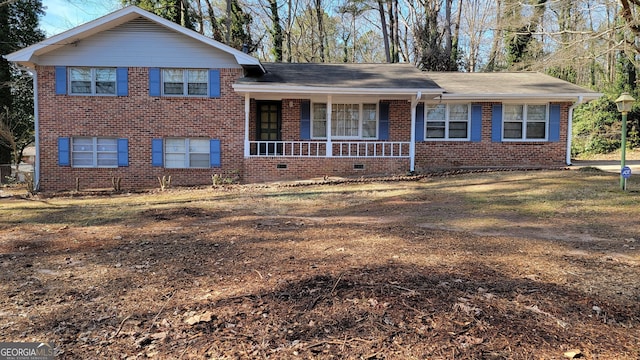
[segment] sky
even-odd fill
[[[119,8],[120,4],[118,0],[42,0],[45,15],[41,19],[40,24],[47,37],[52,36],[105,15]]]

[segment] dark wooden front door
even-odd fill
[[[273,101],[262,101],[257,103],[257,137],[258,141],[268,141],[272,142],[281,141],[281,102]],[[259,153],[262,155],[277,154],[281,154],[281,145],[274,143],[262,143],[259,147]]]

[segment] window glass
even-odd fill
[[[363,113],[362,117],[363,121],[362,128],[362,138],[377,138],[377,104],[363,104],[362,109],[363,107]]]
[[[426,130],[425,134],[426,139],[468,139],[469,117],[469,104],[427,104],[425,110]]]
[[[91,87],[92,79],[91,72],[91,68],[71,68],[69,72],[71,85],[70,89],[72,94],[92,94]]]
[[[546,136],[545,127],[545,123],[543,122],[527,122],[527,138],[530,139],[544,139]]]
[[[313,132],[312,137],[326,137],[326,104],[318,103],[313,103]]]
[[[546,105],[528,105],[527,108],[527,121],[540,121],[544,122],[546,119]]]
[[[449,125],[449,138],[463,138],[461,139],[467,138],[467,136],[468,122],[450,122]]]
[[[507,104],[504,107],[503,138],[516,140],[539,139],[546,139],[547,115],[547,105]]]
[[[163,95],[206,96],[208,93],[208,71],[200,69],[187,70],[181,69],[162,69]]]
[[[169,95],[180,95],[184,94],[184,79],[183,70],[177,69],[163,69],[163,86],[164,94]]]
[[[522,121],[524,118],[524,106],[522,105],[504,105],[504,116],[506,121]]]
[[[207,95],[207,81],[208,83],[207,74],[207,70],[190,70],[187,72],[188,76],[187,83],[188,81],[188,95]]]
[[[174,138],[165,140],[165,167],[170,168],[206,168],[210,167],[210,139],[204,139]]]
[[[75,167],[118,167],[118,158],[117,139],[113,138],[72,138],[72,165]]]
[[[504,125],[504,138],[509,139],[518,139],[522,138],[522,122],[505,122]]]
[[[426,111],[426,117],[427,121],[438,120],[445,120],[446,105],[444,104],[439,104],[437,105],[428,105]]]
[[[94,72],[95,72],[96,94],[116,94],[116,69],[110,68],[104,68],[100,69],[95,69]]]
[[[378,129],[377,104],[373,103],[367,103],[363,104],[358,103],[354,104],[331,104],[331,136],[337,138],[351,138],[356,139],[360,138],[367,139],[376,138]],[[327,129],[327,123],[326,119],[327,111],[327,104],[321,103],[314,103],[312,106],[312,137],[317,138],[322,138],[326,137]]]
[[[69,72],[70,84],[70,94],[97,94],[116,95],[116,68],[70,68]]]
[[[358,136],[359,130],[359,104],[332,104],[332,136],[341,137],[354,137]]]
[[[450,105],[449,120],[454,121],[458,120],[459,121],[468,121],[469,115],[469,106],[466,104],[452,104],[454,105]]]
[[[445,136],[445,124],[447,124],[443,121],[431,121],[427,122],[427,138],[444,138]]]

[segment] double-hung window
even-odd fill
[[[503,140],[543,140],[547,139],[548,115],[547,105],[515,104],[503,104]]]
[[[162,69],[162,87],[163,95],[172,96],[208,96],[208,71],[203,69]]]
[[[116,68],[101,68],[79,67],[69,68],[69,74],[70,94],[81,95],[116,95]]]
[[[118,167],[118,144],[116,138],[84,137],[75,137],[71,139],[71,159],[73,167],[94,167],[103,168]]]
[[[470,104],[427,104],[425,111],[425,123],[426,129],[425,136],[427,140],[469,140]]]
[[[373,103],[364,103],[360,104],[331,104],[331,134],[332,138],[354,139],[375,139],[378,135],[378,113],[377,104]],[[314,103],[312,110],[312,138],[327,138],[327,104],[323,103]]]
[[[210,167],[210,140],[202,138],[167,138],[165,141],[165,168],[206,168]]]

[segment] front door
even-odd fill
[[[281,141],[281,102],[275,101],[261,101],[257,103],[257,140],[266,143],[260,143],[259,148],[259,155],[281,154],[281,144],[274,143]]]

